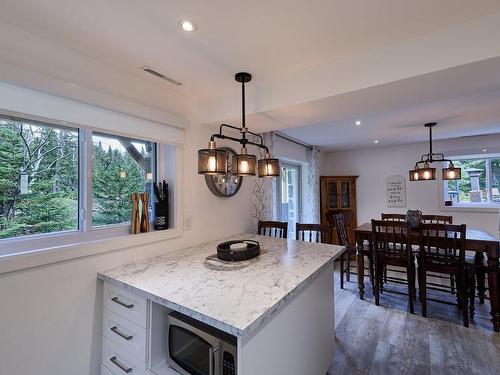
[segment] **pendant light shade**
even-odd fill
[[[436,178],[436,168],[431,168],[428,163],[425,163],[423,167],[419,168],[417,164],[417,167],[416,165],[414,170],[410,170],[409,173],[409,177],[410,181],[424,181],[435,180]]]
[[[207,149],[202,149],[198,151],[198,173],[200,174],[213,175],[226,174],[227,170],[227,155],[226,151],[216,148],[216,145],[214,141],[210,141]]]
[[[455,168],[452,162],[450,162],[448,168],[443,168],[442,172],[442,176],[443,180],[457,180],[461,179],[461,168]]]
[[[269,153],[267,151],[264,158],[264,159],[259,160],[258,163],[258,176],[261,177],[277,177],[280,175],[279,160],[280,159],[271,158]]]
[[[418,180],[435,180],[436,178],[436,168],[432,168],[427,164],[423,166],[425,167],[419,169],[419,174]]]
[[[418,175],[419,177],[418,170],[418,166],[415,166],[415,169],[409,171],[409,181],[418,181]]]
[[[238,176],[252,176],[256,174],[256,156],[254,155],[247,154],[247,150],[243,147],[240,154],[234,155],[232,161],[233,169],[233,173]]]

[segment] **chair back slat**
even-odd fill
[[[347,230],[345,222],[345,218],[343,213],[332,214],[332,217],[333,221],[337,234],[338,241],[340,245],[345,246],[349,245],[349,239]]]
[[[287,234],[288,224],[287,222],[271,221],[258,221],[258,234],[268,236],[280,238],[287,238]]]
[[[331,228],[329,225],[313,224],[304,224],[296,223],[296,239],[304,241],[331,244]]]

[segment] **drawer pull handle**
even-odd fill
[[[132,339],[133,339],[133,337],[132,335],[128,335],[118,330],[117,326],[114,326],[110,328],[111,331],[128,341]]]
[[[126,373],[131,373],[133,370],[133,368],[127,367],[126,366],[122,364],[118,361],[116,356],[114,356],[110,358],[110,361],[119,368]]]
[[[118,297],[114,297],[110,299],[112,300],[112,301],[122,306],[128,308],[126,309],[130,309],[134,307],[134,304],[127,304],[121,301],[120,301]]]

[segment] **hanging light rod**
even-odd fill
[[[448,168],[442,168],[442,176],[443,180],[456,180],[461,179],[461,168],[455,168],[453,164],[452,160],[446,159],[443,153],[433,153],[432,128],[438,124],[435,122],[424,124],[425,127],[429,129],[429,153],[422,155],[419,161],[415,162],[415,168],[409,171],[409,181],[415,181],[436,180],[436,168],[433,168],[429,165],[435,162],[448,162]]]
[[[226,151],[217,148],[215,138],[219,139],[230,140],[241,144],[241,150],[239,154],[233,156],[232,165],[232,173],[239,176],[247,176],[256,174],[256,163],[257,159],[255,155],[248,154],[247,145],[252,145],[264,150],[265,154],[264,158],[258,161],[258,173],[259,177],[278,177],[280,172],[279,159],[271,158],[269,149],[264,143],[262,136],[252,132],[246,127],[245,98],[245,83],[250,82],[252,78],[251,74],[244,72],[240,72],[235,75],[235,80],[241,84],[242,92],[242,119],[241,128],[226,124],[221,124],[219,128],[219,132],[211,136],[207,149],[202,149],[198,151],[198,173],[211,175],[226,174],[228,168]],[[224,134],[224,129],[231,129],[239,131],[241,136],[238,138]],[[248,140],[247,133],[257,138],[256,142]]]
[[[280,132],[274,131],[273,133],[278,137],[290,142],[298,145],[303,147],[307,149],[311,149],[314,147],[311,145],[306,143],[289,136],[284,134]]]

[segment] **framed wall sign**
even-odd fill
[[[406,193],[405,178],[400,175],[393,175],[386,178],[386,193],[387,207],[407,207],[406,197]]]

